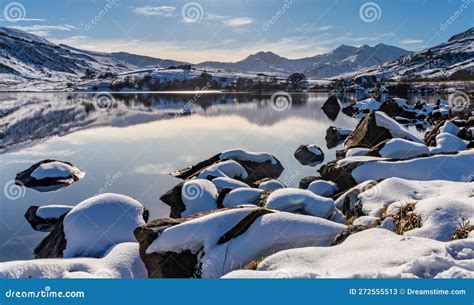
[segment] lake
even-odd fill
[[[320,108],[329,96],[325,93],[296,94],[292,96],[291,103],[273,101],[269,95],[198,93],[190,92],[183,94],[146,93],[114,94],[72,93],[0,93],[0,185],[4,190],[0,195],[0,261],[31,259],[34,247],[47,234],[34,231],[25,219],[24,214],[30,205],[42,205],[59,204],[74,205],[87,198],[102,192],[111,192],[125,194],[142,202],[150,211],[151,219],[168,216],[169,208],[158,199],[162,194],[180,181],[169,175],[171,171],[189,166],[225,150],[236,148],[273,153],[286,168],[279,180],[289,186],[297,187],[300,179],[310,175],[317,175],[317,167],[301,166],[292,154],[300,144],[315,144],[323,149],[326,162],[335,158],[335,152],[342,147],[327,149],[324,138],[326,129],[332,125],[342,128],[354,128],[358,121],[341,113],[334,119],[329,118]],[[26,169],[36,162],[48,158],[71,162],[87,173],[85,178],[64,189],[52,192],[41,192],[31,189],[15,189],[11,184],[17,172]]]

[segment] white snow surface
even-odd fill
[[[248,174],[244,167],[240,164],[233,160],[225,160],[227,161],[222,161],[212,165],[204,169],[198,176],[199,179],[204,179],[209,176],[220,177],[239,178],[244,179],[248,178]]]
[[[69,212],[73,207],[74,206],[60,205],[50,205],[46,206],[42,206],[38,208],[36,212],[36,216],[37,216],[44,219],[56,219],[63,215],[64,214]]]
[[[282,251],[270,256],[258,265],[257,271],[245,270],[234,271],[224,277],[229,278],[367,278],[442,278],[446,277],[471,278],[474,274],[474,238],[449,242],[442,242],[424,238],[409,236],[401,236],[387,230],[374,228],[351,235],[340,245],[329,247],[309,247]]]
[[[425,142],[417,136],[402,125],[400,124],[383,112],[379,111],[375,111],[375,117],[376,125],[388,129],[393,138],[401,138],[409,140],[413,142],[419,143],[423,144]]]
[[[429,148],[432,154],[437,154],[455,152],[460,151],[466,149],[468,142],[461,139],[455,135],[447,132],[441,132],[436,137],[436,142],[437,146]]]
[[[283,189],[279,189],[271,193],[268,197],[265,206],[271,209],[275,209],[288,212],[296,212],[303,211],[310,215],[323,218],[327,218],[331,216],[335,209],[334,200],[317,195],[308,190],[305,190],[293,188],[287,188]]]
[[[395,138],[386,142],[382,148],[378,152],[383,158],[398,159],[407,159],[422,155],[430,155],[430,150],[425,144],[413,142],[411,141],[399,138]]]
[[[219,192],[226,188],[234,189],[239,188],[247,188],[251,187],[247,184],[241,181],[234,179],[226,177],[220,177],[212,180],[212,182],[216,187]]]
[[[385,160],[373,160],[360,165],[352,171],[352,177],[359,183],[368,180],[374,180],[382,178],[387,178],[396,177],[413,180],[419,180],[423,181],[430,180],[464,181],[469,176],[474,174],[474,149],[469,149],[456,154],[442,155],[438,155],[427,157],[392,162]],[[345,160],[348,158],[338,161],[338,166]]]
[[[214,183],[208,180],[204,179],[195,179],[185,182],[181,190],[181,197],[184,204],[187,208],[180,214],[184,217],[200,212],[212,210],[217,208],[217,204],[216,202],[218,195],[218,190]]]
[[[337,186],[334,182],[321,180],[317,180],[310,183],[307,189],[317,195],[325,197],[330,197],[334,195],[338,190]]]
[[[277,189],[286,188],[286,186],[278,180],[272,179],[261,183],[258,187],[259,189],[266,190]]]
[[[89,198],[76,205],[64,218],[64,228],[65,238],[67,242],[64,252],[64,258],[77,257],[83,257],[87,256],[98,257],[102,256],[105,251],[113,245],[126,242],[134,242],[135,238],[133,234],[134,229],[145,224],[143,217],[144,208],[141,203],[127,196],[118,194],[106,193]]]
[[[373,98],[369,98],[367,99],[366,99],[359,101],[355,104],[352,107],[360,111],[367,110],[365,111],[372,110],[378,110],[380,107],[381,105],[382,104]]]
[[[306,146],[308,150],[309,151],[315,155],[318,156],[322,155],[322,150],[317,146],[313,144]]]
[[[220,160],[224,160],[228,159],[240,161],[250,161],[259,163],[263,163],[267,161],[271,161],[271,164],[276,165],[277,161],[274,156],[268,153],[262,152],[252,152],[241,149],[233,149],[225,151],[220,154]]]
[[[364,214],[374,217],[380,216],[380,212],[383,207],[387,206],[387,214],[395,214],[398,207],[402,206],[408,203],[415,203],[415,208],[414,213],[421,216],[421,227],[405,232],[405,235],[410,235],[424,237],[444,241],[449,240],[460,223],[463,219],[474,223],[474,182],[429,181],[415,181],[396,178],[390,178],[381,182],[369,190],[358,195]]]
[[[262,189],[246,188],[240,188],[231,191],[224,197],[223,204],[224,207],[232,207],[241,205],[250,204],[257,205],[259,201],[260,196],[263,191]]]
[[[160,236],[148,247],[146,253],[165,252],[170,251],[178,253],[188,250],[197,255],[199,262],[208,262],[202,272],[202,278],[214,278],[219,277],[231,271],[242,267],[249,262],[266,255],[290,248],[301,247],[312,245],[329,246],[335,237],[346,227],[340,224],[316,217],[282,212],[277,212],[264,215],[255,220],[251,226],[242,234],[222,244],[218,244],[219,239],[253,210],[253,208],[237,208],[213,213],[164,230]]]
[[[76,168],[68,164],[62,162],[56,161],[52,162],[44,163],[40,165],[31,173],[31,177],[35,178],[35,179],[39,180],[47,178],[68,178],[71,174],[75,174],[81,179],[85,174]]]
[[[353,225],[360,225],[369,226],[369,227],[374,225],[380,218],[372,216],[361,216],[354,220]]]
[[[0,263],[0,278],[147,278],[148,274],[147,270],[139,255],[139,245],[135,242],[129,242],[112,246],[102,258],[78,258],[40,259],[21,261],[13,261]]]
[[[370,149],[368,148],[351,148],[346,151],[345,157],[351,157],[362,156],[366,156],[367,154]]]

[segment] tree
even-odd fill
[[[293,89],[300,89],[301,85],[307,80],[306,76],[302,73],[292,73],[287,79],[288,83],[290,83],[291,84]]]

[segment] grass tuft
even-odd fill
[[[458,222],[458,227],[455,231],[451,238],[451,240],[455,240],[464,239],[468,238],[470,232],[474,230],[474,225],[471,225],[469,220],[462,217],[461,216],[461,221]]]
[[[411,202],[399,207],[398,207],[395,214],[391,215],[393,219],[396,226],[396,233],[401,235],[405,232],[409,231],[413,229],[421,227],[421,217],[415,213],[414,213],[416,202]]]

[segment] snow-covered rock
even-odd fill
[[[85,176],[86,174],[72,164],[68,162],[52,160],[43,160],[33,165],[29,168],[21,172],[17,173],[15,180],[17,184],[24,186],[33,188],[39,191],[49,191],[58,189],[69,185],[79,180]]]
[[[388,215],[397,213],[397,208],[405,205],[409,203],[415,203],[415,208],[413,212],[421,217],[421,227],[406,232],[403,234],[430,238],[443,241],[450,240],[462,220],[474,223],[474,199],[472,196],[474,193],[474,182],[427,181],[416,181],[397,178],[389,178],[376,185],[371,189],[359,194],[358,197],[363,213],[372,217],[380,217],[381,210],[388,208],[386,212]]]
[[[447,132],[440,132],[436,137],[437,147],[429,147],[431,154],[450,153],[456,152],[467,149],[469,142],[463,140],[458,137],[457,136]]]
[[[415,158],[407,160],[399,160],[385,159],[374,157],[352,157],[330,162],[320,169],[322,179],[333,181],[343,190],[347,189],[365,181],[397,177],[406,179],[423,181],[434,180],[463,181],[474,173],[474,163],[472,159],[474,155],[474,149],[468,149],[455,154],[439,155]]]
[[[231,160],[223,161],[214,164],[206,168],[197,175],[198,179],[205,179],[209,177],[222,177],[237,178],[245,180],[248,176],[246,169],[240,164],[235,161]]]
[[[54,227],[60,220],[61,216],[62,216],[69,212],[73,207],[71,206],[59,205],[39,206],[33,205],[35,206],[30,206],[25,214],[25,218],[30,224],[34,230],[38,231],[47,232],[51,231]]]
[[[266,190],[278,189],[282,188],[286,188],[286,186],[281,182],[275,179],[268,179],[268,180],[261,182],[258,186],[259,189]]]
[[[321,180],[317,180],[311,183],[310,183],[307,189],[317,195],[325,197],[331,197],[337,193],[338,189],[337,185],[334,182]]]
[[[417,143],[424,143],[423,141],[405,127],[401,125],[393,119],[387,116],[385,113],[377,111],[378,112],[372,112],[359,122],[359,123],[355,130],[349,135],[344,144],[346,148],[361,147],[370,148],[383,141],[394,138],[402,138]]]
[[[135,228],[144,224],[146,220],[144,216],[146,210],[142,204],[136,200],[124,195],[116,194],[101,194],[85,200],[78,204],[68,213],[64,219],[64,233],[66,242],[66,246],[64,250],[64,257],[93,256],[101,256],[111,245],[127,242],[135,241],[133,234]]]
[[[347,106],[342,109],[343,112],[348,115],[351,116],[361,115],[369,113],[371,111],[375,111],[380,109],[381,103],[376,100],[373,98],[369,98],[364,100],[359,101],[354,104]]]
[[[257,205],[259,204],[261,194],[264,190],[260,189],[250,188],[239,188],[232,191],[225,195],[223,202],[223,207],[231,207],[248,204]]]
[[[299,278],[428,278],[448,277],[472,278],[474,266],[473,257],[474,239],[442,242],[424,238],[401,236],[387,230],[374,228],[351,235],[342,244],[331,247],[312,247],[282,251],[267,258],[257,266],[257,271],[245,270],[235,271],[226,275],[227,278],[270,278],[274,277]]]
[[[211,181],[204,179],[193,179],[185,182],[181,190],[181,197],[185,207],[184,211],[182,211],[181,216],[188,216],[199,212],[212,210],[217,208],[217,204],[218,190],[216,186]]]
[[[352,132],[352,130],[339,128],[334,126],[330,126],[326,131],[325,139],[327,147],[330,149],[335,147],[344,141]]]
[[[147,270],[139,255],[139,245],[135,242],[128,242],[112,246],[102,258],[81,258],[59,259],[40,259],[24,261],[13,261],[0,263],[0,278],[38,278],[42,279],[47,278],[147,278]]]
[[[372,216],[361,216],[354,220],[353,225],[356,226],[360,226],[360,225],[368,227],[372,227],[376,225],[378,223],[380,223],[380,218]]]
[[[398,138],[394,138],[380,143],[373,147],[366,155],[372,156],[376,156],[384,158],[395,159],[408,159],[419,156],[428,156],[431,154],[429,148],[424,144],[411,141],[404,139]]]
[[[345,154],[345,157],[365,156],[367,156],[367,155],[370,150],[369,148],[351,148],[347,150]]]
[[[318,146],[314,145],[310,144],[312,145],[300,145],[294,153],[294,157],[298,160],[300,164],[314,167],[324,161],[324,154],[322,150]]]
[[[301,212],[306,214],[323,218],[327,218],[331,216],[335,209],[334,202],[332,199],[319,196],[308,190],[304,190],[291,188],[282,189],[276,190],[269,195],[266,201],[265,205],[267,208],[290,212]]]
[[[283,250],[296,247],[303,247],[312,245],[329,246],[336,235],[343,230],[346,226],[316,217],[274,211],[262,208],[237,208],[216,212],[196,218],[166,225],[163,220],[152,221],[147,225],[137,229],[135,233],[143,249],[142,258],[151,277],[195,277],[212,278],[219,277],[231,271],[242,267],[253,260]],[[177,263],[173,263],[174,268],[166,259],[171,255],[186,268],[176,268]]]
[[[274,156],[268,153],[262,152],[251,152],[246,150],[240,149],[233,149],[222,152],[219,156],[219,160],[229,160],[227,159],[238,161],[248,161],[258,163],[262,163],[269,162],[274,165],[276,165],[278,161]]]
[[[241,181],[227,177],[220,177],[212,180],[212,182],[216,187],[218,192],[222,191],[224,189],[230,189],[242,188],[247,188],[250,186],[249,185]]]

